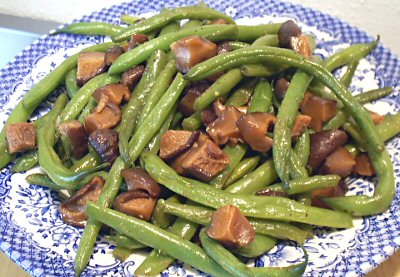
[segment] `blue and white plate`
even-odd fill
[[[73,262],[82,230],[64,224],[60,218],[58,208],[60,201],[56,194],[46,189],[27,184],[24,180],[25,174],[11,174],[9,166],[0,172],[0,249],[24,269],[34,276],[73,276]],[[400,247],[400,192],[398,188],[400,177],[399,138],[395,138],[387,144],[394,162],[397,189],[396,196],[389,211],[379,216],[359,218],[354,220],[355,228],[339,231],[335,230],[317,229],[315,238],[308,240],[305,246],[311,258],[305,276],[355,276],[364,275],[385,260]],[[371,42],[374,38],[338,19],[310,9],[288,3],[282,3],[276,0],[265,1],[229,0],[227,1],[210,1],[209,5],[231,16],[242,24],[256,24],[293,18],[300,24],[304,31],[314,33],[318,42],[318,53],[323,56],[327,56],[353,43]],[[10,63],[0,71],[0,117],[3,125],[7,116],[19,100],[30,88],[70,55],[91,44],[103,42],[104,38],[69,35],[64,34],[55,36],[44,36],[21,53]],[[383,114],[399,111],[399,100],[400,60],[389,50],[380,45],[367,59],[362,60],[350,89],[355,93],[379,87],[394,86],[396,91],[390,96],[373,104],[370,108]],[[99,239],[90,264],[84,274],[86,276],[132,276],[135,269],[144,258],[142,254],[135,254],[126,263],[115,260],[110,253],[114,246],[103,239]],[[103,21],[119,24],[119,15],[124,13],[149,16],[166,7],[196,4],[197,1],[173,0],[160,1],[154,0],[127,3],[97,12],[85,17],[80,21]],[[302,259],[301,251],[289,243],[281,243],[268,254],[248,263],[260,266],[293,264]],[[350,187],[350,194],[372,194],[377,179],[349,179]],[[162,274],[162,276],[202,276],[199,272],[181,263],[177,262]],[[64,88],[60,88],[39,110],[34,116],[41,115],[54,100],[54,96]],[[37,167],[28,173],[38,171]]]

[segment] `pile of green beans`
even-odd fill
[[[278,35],[282,22],[252,26],[238,25],[228,16],[199,2],[196,6],[166,8],[160,13],[146,19],[122,14],[119,20],[128,25],[118,25],[102,22],[81,22],[71,24],[51,34],[104,35],[124,46],[133,34],[146,34],[149,40],[120,55],[111,65],[106,73],[98,74],[81,87],[77,85],[77,64],[79,53],[71,56],[39,82],[26,94],[11,113],[5,125],[27,121],[39,105],[60,85],[65,84],[65,93],[60,94],[50,111],[34,123],[37,136],[37,149],[21,154],[14,162],[11,172],[27,171],[39,163],[44,172],[31,174],[25,178],[28,183],[43,186],[59,192],[68,191],[71,195],[96,176],[100,176],[106,181],[97,201],[88,204],[86,210],[89,217],[84,228],[75,259],[74,268],[77,277],[85,271],[103,223],[118,232],[107,237],[117,245],[112,255],[124,261],[137,249],[154,248],[134,273],[139,276],[160,275],[176,258],[212,276],[300,276],[307,266],[308,256],[304,249],[304,257],[299,263],[289,267],[252,268],[245,265],[236,256],[253,258],[268,252],[280,240],[292,240],[302,247],[314,225],[335,228],[349,228],[353,226],[352,217],[380,214],[389,208],[395,192],[393,165],[383,143],[400,132],[400,113],[385,117],[383,122],[375,126],[363,105],[388,95],[393,89],[389,87],[376,89],[352,96],[348,89],[360,61],[377,47],[379,39],[366,44],[354,44],[323,60],[317,57],[306,58],[292,50],[280,48]],[[274,142],[271,153],[257,153],[242,140],[233,145],[228,144],[221,148],[229,159],[229,164],[208,183],[181,176],[156,154],[160,151],[162,135],[169,130],[204,130],[201,112],[211,108],[217,99],[227,106],[246,108],[244,113],[269,113],[277,115],[274,129],[267,134]],[[313,131],[308,128],[296,138],[292,138],[292,128],[306,91],[337,102],[338,112],[333,118],[324,123],[323,130],[342,128],[350,134],[354,143],[345,146],[354,157],[363,151],[367,152],[379,180],[372,197],[363,195],[321,198],[332,210],[311,206],[312,192],[321,189],[337,187],[341,178],[336,175],[312,175],[307,165],[310,154],[310,135]],[[106,85],[121,82],[121,74],[136,65],[146,65],[145,70],[128,103],[123,104],[121,121],[114,129],[119,135],[119,155],[112,165],[103,162],[98,154],[92,149],[80,160],[71,159],[58,150],[60,143],[57,127],[61,122],[78,119],[82,124],[98,103],[92,96],[95,90]],[[149,223],[113,210],[114,199],[127,188],[121,175],[121,170],[140,166],[170,194],[158,200]],[[229,250],[207,235],[206,229],[211,223],[214,211],[227,205],[234,205],[247,217],[255,232],[254,241],[245,247]],[[196,64],[185,75],[178,72],[174,55],[170,51],[171,44],[183,38],[194,35],[200,36],[212,42],[227,42],[232,50]],[[194,113],[185,118],[178,108],[181,97],[190,82],[208,81],[219,76],[193,103]],[[16,157],[8,152],[4,126],[0,134],[0,169],[9,164]],[[282,75],[291,79],[283,101],[278,100],[273,88],[274,80]],[[86,48],[82,51],[105,52],[116,43],[105,43]],[[333,70],[347,65],[346,73],[339,80],[332,75]],[[285,197],[255,195],[257,191],[264,190],[289,196]],[[202,247],[190,241],[198,233]],[[312,51],[316,45],[314,38],[308,35]],[[226,24],[208,24],[223,18]]]

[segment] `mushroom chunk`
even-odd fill
[[[354,156],[345,148],[340,146],[331,154],[327,157],[324,163],[321,168],[321,174],[335,174],[340,176],[345,177],[351,174],[356,163]]]
[[[101,52],[84,52],[79,54],[77,65],[77,85],[82,86],[92,78],[106,71],[105,60],[105,53]]]
[[[121,174],[124,178],[127,185],[128,191],[138,190],[147,192],[150,197],[157,198],[159,197],[161,191],[161,187],[156,183],[154,179],[150,177],[148,173],[144,170],[140,168],[131,168],[127,169],[121,170]]]
[[[274,125],[276,120],[275,116],[268,113],[262,112],[254,112],[242,116],[236,123],[246,143],[248,143],[254,151],[262,152],[266,152],[271,149],[274,140],[267,136],[266,134],[271,125]]]
[[[298,53],[306,57],[310,57],[312,53],[311,54],[311,50],[310,43],[307,36],[302,35],[301,30],[297,24],[291,20],[284,22],[280,28],[278,32],[278,38],[280,47],[284,48],[288,48],[293,50]]]
[[[348,136],[344,131],[337,129],[328,130],[316,133],[310,135],[310,156],[308,161],[308,165],[314,170],[317,169],[326,158],[328,156],[338,147],[343,145],[347,142]]]
[[[385,117],[379,114],[369,110],[368,111],[374,124],[376,125],[382,123],[382,122],[385,118]]]
[[[375,171],[372,165],[368,155],[367,153],[362,153],[356,156],[356,164],[354,168],[354,172],[360,175],[365,176],[373,176],[375,175]]]
[[[125,52],[123,48],[121,46],[115,45],[113,46],[112,46],[106,51],[104,59],[105,65],[105,66],[109,67],[117,58]]]
[[[134,48],[139,44],[143,44],[143,43],[148,41],[149,39],[147,35],[143,34],[133,34],[132,36],[131,34],[131,39],[130,39],[128,47],[128,51],[133,49]]]
[[[207,133],[209,134],[213,141],[219,145],[225,144],[228,142],[231,144],[236,144],[240,140],[242,140],[242,137],[236,122],[243,114],[237,108],[229,106],[224,108],[224,109],[215,121],[209,124],[206,129]],[[220,113],[216,110],[217,115]]]
[[[169,160],[174,158],[186,151],[193,145],[199,136],[200,132],[193,132],[181,130],[169,130],[163,134],[161,139],[160,146],[160,151],[159,155],[161,159],[165,160]]]
[[[207,81],[200,81],[198,82],[194,82],[190,83],[188,87],[185,90],[184,96],[182,98],[179,103],[179,109],[184,115],[188,116],[192,115],[195,111],[193,107],[194,101],[204,92],[208,89],[210,85]]]
[[[215,143],[208,139],[202,143],[192,148],[187,154],[185,158],[182,162],[182,167],[186,172],[200,180],[207,182],[210,181],[228,165],[230,161],[229,156],[222,151]]]
[[[58,127],[59,131],[61,135],[62,140],[66,140],[68,145],[67,152],[72,155],[75,159],[79,159],[83,157],[88,151],[88,137],[84,125],[77,120],[72,120],[61,123]]]
[[[114,104],[109,102],[104,108],[101,112],[95,112],[89,115],[85,118],[85,127],[86,129],[89,134],[97,130],[104,129],[108,129],[113,127],[117,125],[121,119],[121,111],[119,107]]]
[[[186,73],[195,65],[212,57],[217,55],[217,45],[214,43],[206,39],[199,36],[189,36],[171,44],[171,50],[174,55],[178,71],[184,74]]]
[[[337,197],[344,196],[346,192],[346,186],[343,180],[341,180],[337,186],[320,189],[315,190],[311,192],[311,205],[323,208],[329,209],[329,205],[328,207],[320,198],[329,197]]]
[[[156,204],[156,199],[150,197],[147,193],[142,191],[134,190],[135,191],[130,191],[122,193],[118,196],[116,198],[113,205],[115,209],[121,212],[143,220],[148,221],[152,214]]]
[[[138,82],[139,82],[145,70],[145,67],[142,65],[138,65],[124,72],[121,77],[121,83],[129,88],[130,91],[134,91],[133,90]]]
[[[279,101],[282,101],[284,97],[289,86],[289,82],[283,77],[281,77],[275,82],[274,91],[275,95]]]
[[[127,102],[130,98],[131,94],[129,90],[125,85],[121,84],[117,84],[113,83],[115,84],[109,84],[99,88],[95,90],[95,91],[92,95],[96,101],[97,101],[98,105],[95,110],[96,114],[102,111],[106,105],[110,102],[116,105],[120,105],[123,100]]]
[[[315,131],[318,132],[322,130],[323,123],[328,120],[335,116],[337,111],[336,101],[332,100],[328,100],[317,96],[315,96],[308,92],[306,92],[305,96],[301,104],[301,112],[305,115],[311,116],[312,118],[310,124],[311,128]]]
[[[8,146],[9,153],[11,154],[19,152],[22,152],[35,149],[36,143],[36,135],[34,125],[31,123],[15,123],[6,125],[6,138]]]
[[[89,143],[102,159],[103,162],[113,163],[119,155],[118,138],[118,134],[116,131],[109,129],[101,129],[97,130],[90,134],[89,139]]]
[[[206,232],[208,236],[218,241],[226,247],[231,248],[237,248],[246,246],[253,242],[255,237],[255,230],[244,215],[240,211],[236,206],[231,205],[227,205],[220,208],[213,212],[210,225],[207,229]]]
[[[296,138],[295,139],[303,133],[308,127],[310,123],[312,118],[309,116],[300,114],[296,116],[291,132],[292,138]]]
[[[60,205],[60,210],[61,216],[64,222],[71,225],[79,227],[84,227],[88,216],[85,211],[88,203],[97,201],[104,186],[105,181],[101,176],[96,176],[89,182],[76,192],[75,194]]]
[[[230,52],[232,51],[232,49],[228,41],[223,41],[218,44],[217,51],[217,55],[218,55]]]

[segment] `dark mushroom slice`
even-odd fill
[[[351,174],[356,163],[354,156],[346,149],[340,146],[340,147],[336,148],[334,152],[327,157],[325,161],[320,170],[322,174],[333,174],[338,175],[342,177],[345,177]]]
[[[109,102],[102,110],[101,112],[95,112],[88,115],[85,119],[85,125],[86,131],[90,134],[96,130],[113,128],[113,127],[117,125],[121,119],[121,111],[119,107],[114,104]]]
[[[365,176],[370,176],[370,177],[375,175],[375,171],[372,165],[368,155],[367,153],[361,153],[355,158],[356,163],[354,168],[354,172],[360,175]]]
[[[244,215],[240,211],[236,206],[231,205],[227,205],[220,208],[213,212],[210,225],[207,229],[206,232],[208,236],[218,241],[226,247],[231,248],[237,248],[246,246],[253,242],[255,237],[255,230]]]
[[[318,189],[311,192],[311,205],[317,207],[329,209],[329,207],[319,198],[332,197],[340,197],[345,195],[346,191],[346,186],[343,180],[341,180],[337,186],[328,188]]]
[[[180,101],[179,104],[179,109],[185,116],[189,116],[193,114],[195,111],[193,107],[194,101],[204,92],[210,87],[209,82],[205,81],[200,81],[198,82],[191,82],[185,89],[184,95]]]
[[[243,140],[242,136],[237,125],[236,126],[236,121],[244,114],[237,109],[237,108],[229,106],[230,107],[225,107],[221,114],[215,121],[211,123],[207,126],[206,131],[210,136],[214,142],[220,145],[226,144],[228,141],[230,145],[231,144],[235,144],[239,141]],[[218,116],[218,112],[216,111],[216,112]]]
[[[70,120],[60,124],[58,127],[62,140],[66,140],[69,147],[65,150],[71,154],[73,158],[78,159],[82,158],[84,155],[88,153],[88,137],[87,133],[83,124],[77,120]]]
[[[174,158],[186,151],[195,143],[199,136],[200,132],[195,132],[180,130],[169,130],[163,134],[161,139],[160,146],[160,150],[159,155],[161,159],[165,160],[169,160]]]
[[[90,134],[89,138],[89,142],[92,147],[98,154],[101,158],[103,162],[113,163],[119,155],[118,138],[118,134],[115,130],[107,129],[99,129]]]
[[[60,205],[60,210],[61,216],[64,222],[70,225],[80,227],[84,227],[88,217],[86,213],[86,207],[89,202],[93,202],[97,201],[104,186],[105,181],[101,176],[96,176],[89,182],[76,192],[75,194]]]
[[[312,118],[309,116],[300,114],[296,116],[295,121],[292,128],[291,132],[292,138],[296,138],[295,139],[302,134],[303,134],[310,124]]]
[[[337,129],[328,130],[316,133],[310,135],[310,154],[308,164],[313,170],[317,169],[322,163],[337,147],[342,146],[347,142],[348,136],[344,131]]]
[[[236,123],[240,132],[243,137],[245,142],[249,144],[251,148],[255,151],[261,152],[265,152],[269,151],[272,147],[273,143],[273,139],[266,135],[268,130],[275,124],[276,118],[275,116],[268,113],[262,112],[254,112],[242,116]]]
[[[255,193],[255,195],[260,196],[266,196],[283,197],[288,198],[289,196],[286,192],[282,191],[278,191],[270,190],[269,188],[265,188],[265,189],[260,190]]]
[[[114,201],[113,207],[118,211],[146,221],[150,219],[156,204],[157,200],[153,198],[149,197],[147,193],[142,191],[134,190],[135,191],[130,191],[122,193],[118,196],[116,198]]]
[[[279,101],[282,101],[285,95],[290,83],[284,77],[280,77],[275,83],[274,87],[274,91],[275,95]]]
[[[126,86],[127,86],[130,91],[134,91],[133,90],[138,82],[139,82],[145,70],[145,67],[142,65],[138,65],[124,72],[121,77],[121,83]]]
[[[385,118],[385,117],[379,114],[369,110],[368,111],[374,124],[376,125],[382,123],[382,122]]]
[[[182,176],[186,176],[189,177],[189,175],[182,166],[182,163],[185,159],[189,153],[191,151],[186,151],[169,162],[170,166],[175,170],[175,172]]]
[[[109,67],[117,58],[125,52],[123,47],[116,45],[115,45],[113,46],[112,46],[106,51],[104,59],[105,66]]]
[[[161,192],[161,188],[149,174],[144,170],[140,168],[131,168],[127,169],[121,170],[121,174],[124,178],[127,185],[128,191],[139,190],[147,192],[150,197],[154,198],[158,198]]]
[[[83,52],[79,54],[77,65],[77,85],[82,86],[92,78],[106,71],[105,60],[105,53],[101,52]]]
[[[198,36],[190,36],[179,40],[171,44],[171,50],[175,58],[176,64],[178,71],[184,74],[188,72],[193,66],[199,63],[217,55],[217,45],[214,43],[202,37]]]
[[[337,105],[336,101],[332,100],[325,99],[317,96],[315,96],[308,92],[306,92],[303,100],[301,104],[301,110],[302,114],[306,115],[311,116],[311,120],[310,125],[313,130],[317,132],[322,131],[323,123],[335,116],[337,112]]]
[[[202,110],[200,116],[201,114],[201,120],[203,123],[203,124],[207,126],[208,125],[215,121],[218,117],[216,114],[214,109],[212,108],[209,108]]]
[[[292,20],[288,20],[282,24],[278,32],[278,34],[279,46],[283,48],[291,48],[291,39],[298,36],[302,34],[300,27]]]
[[[130,100],[131,94],[128,88],[128,87],[122,84],[118,84],[114,83],[115,84],[108,84],[95,90],[95,91],[92,95],[97,102],[98,104],[95,110],[96,114],[102,111],[107,104],[108,103],[112,103],[116,105],[120,105],[123,100],[126,101]]]
[[[135,34],[131,35],[131,38],[128,45],[128,50],[126,51],[132,50],[134,48],[138,46],[136,45],[143,44],[145,41],[146,43],[149,39],[147,35],[143,34]]]
[[[298,35],[300,36],[292,37],[290,41],[291,49],[307,58],[311,57],[312,55],[312,50],[310,44],[309,38],[307,36],[303,35]]]
[[[35,149],[36,145],[36,134],[35,129],[33,123],[14,123],[6,125],[6,139],[8,147],[9,153],[11,154]]]
[[[220,173],[228,165],[230,161],[229,156],[222,151],[215,143],[208,139],[202,143],[190,149],[187,153],[188,153],[182,162],[182,168],[189,174],[202,181],[207,182],[211,181],[214,177]]]
[[[217,55],[218,55],[230,52],[232,51],[232,49],[228,41],[223,41],[219,43],[218,42],[217,51]]]

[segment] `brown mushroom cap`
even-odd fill
[[[9,153],[11,154],[19,152],[22,152],[35,149],[36,143],[36,134],[35,129],[33,123],[28,123],[23,122],[19,123],[13,123],[7,124],[6,129],[6,139],[8,147]]]
[[[124,178],[128,188],[128,191],[139,190],[147,192],[150,197],[154,198],[158,198],[161,192],[161,188],[149,174],[144,170],[140,168],[131,168],[127,169],[121,170],[121,174]]]
[[[77,65],[77,85],[82,86],[92,78],[106,71],[105,60],[105,53],[101,52],[83,52],[79,54]]]
[[[290,83],[284,77],[280,77],[275,83],[274,90],[274,92],[276,96],[279,101],[282,101],[285,95]]]
[[[278,32],[278,38],[280,47],[285,48],[291,48],[291,38],[301,35],[301,30],[297,24],[292,20],[288,20],[282,24]]]
[[[317,169],[326,158],[329,155],[338,147],[343,145],[347,142],[348,136],[344,131],[337,129],[328,130],[316,133],[310,135],[310,154],[308,164],[313,170]]]
[[[138,82],[139,82],[145,70],[145,67],[142,65],[137,65],[124,72],[121,77],[121,83],[129,88],[130,91],[134,91],[133,90]]]
[[[217,55],[218,55],[230,52],[232,51],[232,49],[228,41],[223,41],[219,43],[218,42]]]
[[[161,159],[165,160],[169,160],[174,158],[186,151],[193,145],[199,136],[200,132],[194,132],[182,130],[169,130],[163,134],[161,138],[159,155]]]
[[[326,158],[324,163],[321,168],[321,174],[333,174],[338,175],[342,177],[345,177],[351,174],[356,163],[354,156],[346,149],[340,146],[335,149],[333,153]]]
[[[143,34],[134,34],[130,36],[132,37],[131,38],[128,45],[128,51],[133,49],[134,48],[138,45],[148,41],[149,39],[147,35]]]
[[[121,212],[135,217],[143,220],[148,221],[152,214],[156,204],[156,199],[152,198],[145,192],[137,190],[133,190],[135,191],[130,191],[122,193],[118,196],[116,198],[113,205],[115,209]]]
[[[88,217],[86,213],[86,207],[89,202],[93,202],[97,201],[104,186],[105,180],[99,176],[95,176],[91,181],[86,184],[80,189],[72,196],[60,205],[60,210],[61,216],[64,222],[71,225],[80,227],[84,227]]]
[[[214,43],[202,37],[198,36],[190,36],[179,40],[171,44],[171,50],[174,55],[178,71],[182,73],[186,73],[195,65],[199,63],[212,57],[217,55],[217,45]]]
[[[125,85],[121,84],[113,83],[115,84],[108,84],[97,89],[96,89],[92,95],[93,98],[97,101],[98,105],[94,111],[98,113],[102,111],[107,104],[108,103],[112,103],[116,105],[120,105],[123,100],[127,102],[130,98],[131,94],[129,90]]]
[[[367,153],[360,153],[356,158],[356,164],[354,168],[354,172],[360,175],[365,176],[373,176],[375,175],[375,171],[372,165],[368,155]]]
[[[79,159],[83,157],[88,151],[88,136],[86,131],[84,125],[77,120],[72,120],[61,123],[58,127],[61,136],[68,140],[71,147],[70,152],[75,159]]]
[[[113,127],[117,125],[121,119],[122,114],[120,108],[114,104],[110,102],[100,111],[102,112],[95,112],[91,114],[88,115],[85,119],[85,126],[86,130],[89,134],[97,130],[102,129],[108,129]]]
[[[310,116],[300,114],[296,116],[295,121],[292,128],[291,132],[292,138],[296,138],[295,139],[303,133],[308,127],[312,119]]]
[[[97,130],[90,134],[89,139],[89,143],[102,159],[103,162],[113,163],[119,155],[118,138],[118,134],[116,131],[109,129],[101,129]]]
[[[233,248],[243,247],[253,242],[255,237],[255,233],[254,229],[245,216],[241,214],[240,210],[236,207],[232,205],[228,205],[218,209],[213,213],[210,226],[207,228],[206,232],[208,236],[218,241],[226,247]]]
[[[248,143],[253,150],[260,152],[265,152],[271,149],[273,144],[273,140],[269,137],[266,134],[271,125],[274,125],[276,120],[275,116],[268,113],[262,112],[256,112],[244,115],[236,122],[240,132],[244,139],[246,143]]]
[[[193,107],[194,102],[202,93],[208,89],[210,85],[207,81],[200,81],[198,82],[191,82],[185,89],[184,95],[180,101],[179,104],[179,109],[184,115],[189,116],[195,112],[194,108]]]
[[[121,55],[125,52],[123,48],[121,46],[115,45],[113,46],[112,46],[106,51],[104,61],[106,66],[108,67]]]

